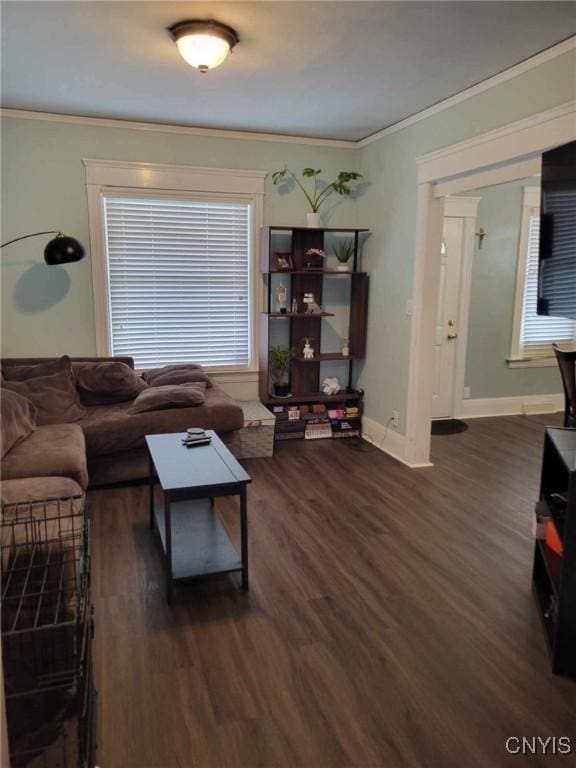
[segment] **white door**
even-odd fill
[[[454,387],[458,333],[457,320],[459,313],[461,271],[463,247],[464,218],[444,217],[441,260],[440,288],[435,331],[432,418],[449,418],[454,416]]]

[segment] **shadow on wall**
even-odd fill
[[[32,315],[42,312],[58,304],[68,294],[70,287],[70,278],[66,270],[59,266],[49,266],[45,264],[35,264],[20,276],[14,287],[13,297],[14,305],[21,314]]]

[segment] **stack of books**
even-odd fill
[[[273,411],[276,417],[275,436],[275,440],[281,440],[300,439],[304,437],[305,428],[305,424],[301,417],[300,406],[287,405],[285,406],[274,406]]]
[[[305,433],[305,439],[308,440],[328,438],[332,438],[332,428],[329,420],[324,422],[313,422],[307,423]]]
[[[357,437],[361,436],[361,415],[359,406],[340,406],[328,409],[326,405],[322,403],[308,405],[304,404],[296,405],[274,405],[272,409],[276,417],[275,440],[286,440],[303,438],[310,440],[332,437],[336,438]]]
[[[182,443],[187,447],[192,447],[197,445],[208,444],[211,440],[211,435],[207,434],[203,428],[196,427],[187,429],[186,433],[182,439]]]
[[[307,406],[306,412],[302,415],[306,425],[305,438],[309,440],[314,439],[328,438],[332,436],[330,421],[328,417],[326,406],[323,404],[315,404],[317,405]]]
[[[332,437],[337,438],[361,437],[361,422],[360,411],[357,406],[349,406],[330,410],[328,413],[330,419],[332,430]]]

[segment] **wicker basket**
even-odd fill
[[[274,446],[275,416],[262,404],[258,401],[238,401],[238,405],[242,408],[244,415],[244,428],[233,433],[229,443],[229,447],[234,456],[239,459],[270,457],[273,456]]]

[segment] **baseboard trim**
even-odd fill
[[[532,415],[558,412],[564,410],[564,394],[551,394],[549,395],[532,395],[495,398],[485,398],[462,400],[462,407],[461,418],[475,418],[514,415]]]
[[[386,429],[386,427],[373,419],[363,416],[363,438],[368,442],[398,461],[412,469],[434,466],[430,463],[420,464],[410,463],[406,457],[407,455],[408,443],[405,435],[401,434],[390,428]]]

